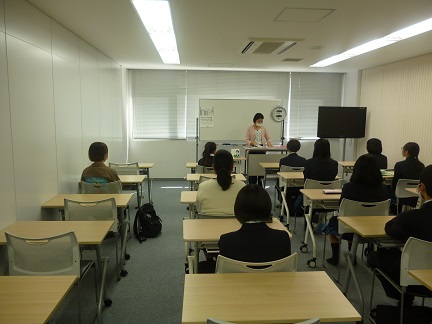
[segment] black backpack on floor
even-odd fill
[[[137,210],[133,226],[134,234],[138,241],[141,243],[148,238],[152,238],[156,237],[160,234],[162,227],[162,220],[157,216],[155,211],[153,205],[149,203],[146,203]]]

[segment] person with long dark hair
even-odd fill
[[[217,176],[217,179],[210,179],[201,183],[198,189],[196,203],[197,211],[201,214],[216,216],[234,216],[234,204],[237,194],[245,184],[241,181],[236,180],[231,177],[231,174],[233,170],[233,158],[230,152],[224,149],[217,151],[214,157],[213,168]]]
[[[247,262],[269,262],[284,258],[291,254],[291,244],[289,234],[285,231],[272,229],[265,224],[271,218],[272,202],[266,190],[259,186],[254,184],[249,184],[240,190],[235,201],[234,210],[237,220],[242,224],[241,228],[237,231],[221,235],[218,245],[220,250],[220,254],[226,257],[237,260]]]
[[[314,149],[312,158],[306,161],[303,173],[305,179],[310,179],[322,181],[334,181],[338,172],[338,162],[332,159],[331,158],[330,148],[330,144],[328,140],[323,138],[319,138],[314,144]]]
[[[380,140],[376,138],[372,138],[367,141],[366,148],[368,153],[367,155],[375,159],[380,169],[387,169],[388,165],[386,156],[382,154],[382,144]]]
[[[212,167],[213,163],[214,154],[216,153],[216,143],[212,142],[207,142],[205,145],[204,150],[202,154],[202,158],[198,161],[198,165],[204,166],[207,167]]]
[[[383,182],[383,178],[377,163],[375,159],[367,155],[362,155],[356,161],[350,181],[343,186],[339,204],[344,198],[355,201],[364,202],[379,202],[388,199],[388,192]],[[325,260],[332,265],[337,265],[339,260],[339,244],[337,216],[331,218],[325,230],[329,235],[332,252],[332,257]],[[354,234],[348,233],[343,235],[343,239],[348,240],[350,245]]]

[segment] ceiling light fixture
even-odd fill
[[[347,51],[337,55],[331,57],[316,63],[309,67],[325,67],[331,65],[374,50],[397,42],[432,30],[432,18],[426,20],[405,28],[378,39],[371,41],[351,49]]]
[[[180,64],[180,62],[172,20],[169,1],[163,0],[131,0],[133,5],[149,34],[160,56],[165,64]]]

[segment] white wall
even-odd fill
[[[375,137],[381,139],[383,146],[383,154],[387,155],[390,169],[398,161],[402,160],[401,147],[407,142],[417,142],[420,146],[420,160],[427,165],[432,163],[432,148],[430,142],[432,119],[432,54],[421,56],[369,69],[362,71],[360,104],[368,107],[366,138]],[[365,139],[359,143],[357,155],[365,153]]]
[[[41,210],[40,205],[58,193],[68,193],[77,192],[79,179],[83,168],[89,164],[87,153],[89,144],[94,141],[104,140],[109,146],[110,157],[125,160],[122,112],[121,66],[44,14],[23,0],[0,0],[0,147],[1,151],[0,174],[2,181],[0,192],[0,204],[2,208],[2,215],[0,219],[0,229],[17,220],[36,220],[56,215]]]

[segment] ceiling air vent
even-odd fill
[[[302,60],[302,58],[286,58],[281,61],[285,62],[298,62]]]
[[[274,38],[276,39],[268,38],[250,38],[243,44],[240,50],[240,54],[267,54],[265,55],[273,54],[278,55],[283,54],[299,42],[304,39],[284,39]]]

